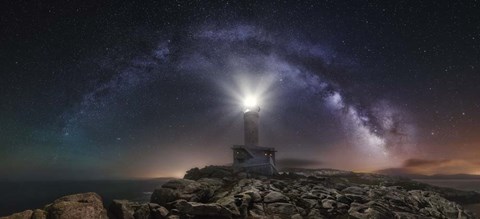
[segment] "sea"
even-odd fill
[[[432,185],[442,187],[447,187],[456,189],[460,190],[471,191],[475,191],[480,193],[480,179],[414,179],[414,180]],[[465,205],[464,204],[464,208],[476,214],[477,218],[480,218],[480,203],[475,204]]]
[[[42,208],[56,199],[63,196],[77,193],[90,192],[96,192],[102,197],[104,206],[108,206],[113,199],[124,199],[141,202],[148,202],[153,191],[157,187],[171,179],[161,178],[159,179],[137,180],[101,180],[79,181],[48,181],[36,182],[32,181],[20,182],[0,182],[0,217],[28,209]],[[480,179],[414,179],[417,181],[437,186],[454,188],[461,190],[467,190],[480,192]],[[480,203],[478,204],[466,205],[465,208],[480,216]]]
[[[4,216],[29,209],[43,208],[47,204],[51,203],[56,199],[63,196],[77,193],[92,192],[98,193],[102,198],[103,203],[106,207],[115,199],[127,199],[133,201],[144,202],[148,202],[152,193],[156,187],[163,184],[170,179],[162,178],[161,179],[135,180],[96,180],[74,181],[31,181],[17,182],[19,181],[0,182],[0,216]]]

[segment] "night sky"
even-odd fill
[[[257,97],[260,107],[260,145],[277,148],[277,161],[281,167],[334,168],[361,171],[373,171],[390,168],[396,171],[425,174],[480,173],[480,37],[480,2],[476,1],[313,1],[64,1],[2,1],[0,7],[0,179],[90,179],[180,176],[191,167],[232,163],[231,145],[243,143],[242,100],[248,96]]]

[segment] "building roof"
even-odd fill
[[[233,144],[232,149],[240,149],[245,148],[251,150],[262,150],[272,152],[276,152],[275,148],[271,147],[254,146],[238,145],[234,145]]]

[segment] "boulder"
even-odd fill
[[[133,215],[135,219],[150,219],[150,208],[148,204],[143,204],[137,207]]]
[[[194,195],[190,198],[190,201],[195,202],[208,202],[214,197],[216,192],[220,188],[224,185],[223,181],[219,179],[215,179],[203,178],[199,180],[198,179],[197,184],[191,184],[186,187],[181,193],[192,194]]]
[[[353,194],[346,194],[345,197],[349,200],[355,201],[355,202],[363,204],[363,203],[367,203],[370,199],[369,200],[368,196],[359,195]]]
[[[169,213],[169,211],[164,207],[154,203],[148,203],[149,208],[150,210],[150,214],[152,219],[162,219],[167,218],[167,216]]]
[[[303,217],[299,214],[295,214],[291,216],[291,219],[303,219]]]
[[[46,207],[48,218],[55,219],[107,219],[107,211],[104,209],[101,198],[98,194],[90,192],[91,193],[76,194],[62,197],[56,200],[51,204]]]
[[[301,199],[301,198],[296,202],[297,206],[304,207],[302,208],[308,209],[317,208],[318,206],[318,201],[315,199]]]
[[[394,218],[392,211],[377,203],[373,202],[369,202],[368,204],[361,204],[353,203],[348,211],[348,214],[356,218],[363,219],[379,219],[390,218]]]
[[[28,210],[21,212],[12,214],[12,215],[7,216],[3,217],[0,217],[0,219],[31,219],[33,212],[32,210]]]
[[[348,187],[342,190],[343,193],[348,194],[363,195],[367,193],[368,192],[364,189],[360,187],[356,186],[350,186],[352,187]]]
[[[271,203],[280,202],[287,203],[289,200],[289,198],[282,194],[282,193],[274,191],[269,192],[264,198],[264,202],[267,203]]]
[[[178,193],[172,189],[168,188],[158,188],[156,189],[155,189],[151,196],[150,202],[159,204],[160,205],[164,206],[168,203],[176,200],[178,196]]]
[[[406,212],[393,212],[394,216],[395,219],[427,219],[429,218],[418,214],[416,214]]]
[[[286,189],[285,188],[289,185],[283,181],[279,180],[274,180],[272,183],[274,187],[280,190]]]
[[[265,218],[266,215],[265,214],[264,208],[262,204],[253,204],[248,213],[250,215],[254,218]]]
[[[182,200],[176,203],[176,207],[180,212],[181,215],[189,215],[203,217],[228,218],[232,218],[232,212],[223,206],[219,204],[215,203],[203,204],[205,203],[188,202],[184,200]]]
[[[297,208],[293,205],[289,203],[272,203],[267,205],[268,211],[273,214],[286,215],[290,215],[290,216],[298,213],[298,212]]]
[[[309,213],[307,217],[307,218],[312,219],[325,219],[327,218],[323,215],[321,213],[319,209],[312,209]]]
[[[337,202],[333,200],[329,199],[323,199],[321,202],[321,204],[322,208],[327,209],[332,209],[337,207]]]
[[[155,189],[151,197],[150,202],[158,204],[164,206],[168,203],[174,201],[178,199],[184,199],[188,201],[195,202],[210,202],[212,198],[214,198],[217,191],[220,188],[224,185],[223,181],[219,179],[200,179],[196,181],[187,179],[181,179],[171,180],[164,184],[159,188]]]
[[[237,203],[240,201],[233,196],[226,196],[228,197],[223,197],[215,202],[223,206],[231,211],[233,215],[238,216],[240,216],[241,213],[240,212],[239,205],[240,207],[242,203]],[[243,201],[242,199],[241,201]]]
[[[187,171],[187,172],[184,177],[184,179],[197,180],[203,178],[217,178],[221,179],[226,178],[230,178],[234,176],[233,173],[233,169],[229,166],[207,166],[201,169],[197,168],[193,168]]]
[[[339,195],[336,197],[336,201],[342,203],[347,204],[349,204],[353,201],[349,198],[346,197],[348,196],[343,195]]]
[[[109,207],[109,218],[126,219],[162,219],[166,218],[169,212],[166,208],[159,205],[155,203],[143,203],[131,202],[127,200],[114,200]]]
[[[301,198],[306,199],[316,199],[320,198],[316,195],[309,192],[307,192],[303,194],[302,193]]]
[[[110,214],[111,214],[115,217],[121,219],[134,219],[133,213],[134,215],[135,211],[135,210],[133,206],[132,207],[132,203],[127,200],[113,200],[108,209]]]
[[[262,201],[262,197],[259,192],[258,190],[248,190],[242,193],[243,194],[250,196],[251,200],[254,202],[260,202]]]
[[[47,212],[41,209],[36,209],[33,211],[32,218],[30,219],[46,219],[47,217]]]

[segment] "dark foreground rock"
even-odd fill
[[[52,203],[47,205],[44,209],[28,210],[23,212],[14,214],[6,217],[1,217],[1,219],[71,219],[102,219],[107,218],[107,211],[104,209],[101,198],[98,194],[94,193],[83,193],[81,194],[76,194],[62,197],[56,200]]]
[[[442,196],[452,193],[450,189],[444,190],[438,187],[429,186],[402,178],[397,178],[374,174],[360,174],[344,171],[329,170],[311,171],[305,170],[286,173],[274,177],[254,176],[234,176],[223,167],[218,167],[218,178],[202,178],[210,177],[215,174],[215,166],[210,166],[204,169],[197,168],[190,170],[184,179],[173,180],[156,189],[152,195],[151,202],[166,206],[172,214],[182,218],[244,218],[366,218],[475,218],[470,212],[464,210],[462,206]],[[460,197],[465,194],[470,201],[480,202],[479,193],[460,193]]]
[[[213,166],[207,166],[203,168],[193,168],[186,172],[185,176],[184,177],[185,179],[196,180],[203,178],[217,178],[221,179],[231,177],[233,177],[232,171],[230,167],[226,166],[215,166],[211,165]]]
[[[149,203],[139,203],[126,200],[115,200],[108,206],[108,211],[103,208],[100,197],[94,193],[86,193],[63,197],[48,205],[44,209],[28,210],[5,218],[98,218],[145,219],[236,218],[290,218],[294,219],[307,218],[356,218],[361,219],[406,218],[476,218],[469,212],[464,210],[462,206],[444,196],[451,194],[453,190],[445,190],[400,178],[396,178],[375,174],[359,174],[351,172],[330,170],[312,171],[305,170],[285,173],[273,177],[255,176],[245,174],[233,175],[227,167],[210,166],[203,169],[194,168],[186,174],[185,179],[173,179],[154,190]],[[480,201],[477,197],[478,193],[465,193],[470,201]],[[463,193],[459,192],[455,198],[461,198]]]
[[[143,203],[131,202],[127,200],[114,200],[108,209],[109,213],[109,218],[128,219],[150,219],[148,218],[156,219],[160,219],[167,218],[169,211],[164,207],[154,203]]]
[[[64,219],[71,218],[69,219],[80,218],[107,218],[107,213],[103,206],[101,198],[98,194],[94,193],[85,193],[81,194],[77,194],[73,195],[65,196],[56,200],[51,204],[46,206],[45,209],[49,218],[54,219]]]

